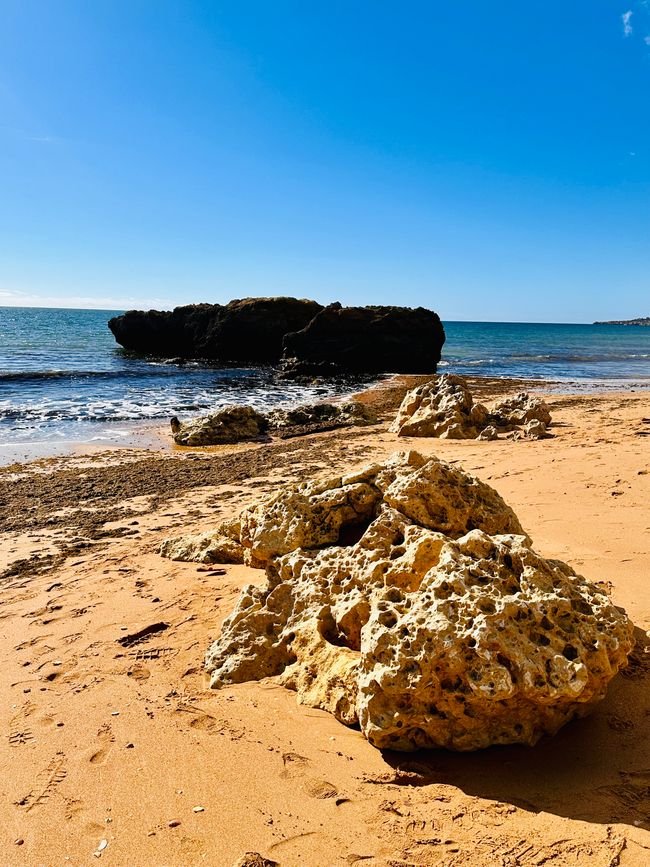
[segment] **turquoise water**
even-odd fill
[[[638,326],[566,324],[452,322],[445,322],[447,339],[443,352],[441,372],[447,369],[456,373],[495,376],[515,376],[558,380],[568,385],[599,384],[609,386],[634,382],[650,387],[650,327]]]
[[[125,442],[132,434],[134,422],[195,415],[229,403],[251,403],[259,408],[321,399],[350,389],[350,384],[295,385],[274,382],[271,371],[263,369],[220,369],[197,363],[181,365],[129,357],[119,349],[107,327],[107,320],[118,311],[0,308],[0,445],[75,442]],[[554,379],[565,389],[600,387],[650,387],[650,329],[638,326],[610,326],[452,322],[444,323],[447,335],[440,371],[465,374]]]

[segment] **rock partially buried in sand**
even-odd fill
[[[551,414],[548,405],[542,400],[532,396],[525,392],[521,392],[515,396],[497,403],[493,408],[492,413],[510,424],[519,426],[527,424],[534,420],[542,423],[547,426],[551,423]]]
[[[268,859],[256,852],[246,852],[232,867],[278,867],[277,862]]]
[[[228,406],[210,415],[190,420],[186,422],[181,422],[175,417],[171,419],[171,427],[174,441],[179,445],[190,446],[200,446],[231,443],[248,440],[255,439],[265,433],[268,428],[268,423],[265,417],[249,406]]]
[[[481,404],[475,402],[464,378],[458,376],[445,374],[413,389],[406,394],[391,427],[399,436],[491,440],[497,439],[500,433],[519,430],[523,426],[533,425],[530,431],[526,428],[526,439],[541,439],[548,435],[546,428],[552,421],[548,405],[542,400],[523,393],[498,403],[490,410]]]
[[[534,744],[543,734],[552,734],[573,717],[585,715],[604,696],[608,682],[625,663],[633,645],[631,621],[600,590],[560,562],[535,554],[515,515],[494,490],[455,467],[410,451],[344,477],[288,488],[242,513],[239,541],[266,570],[266,584],[245,586],[236,607],[206,656],[214,687],[272,676],[298,693],[299,702],[330,711],[343,723],[358,725],[376,747],[403,750],[431,747],[470,750],[506,743]]]
[[[220,532],[211,531],[201,534],[183,536],[165,540],[160,546],[159,553],[170,560],[202,563],[237,564],[243,563],[245,550],[240,543],[224,535]]]
[[[545,423],[538,419],[532,419],[526,423],[524,430],[525,436],[529,439],[542,439],[548,437],[547,427]]]

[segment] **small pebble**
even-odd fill
[[[127,743],[125,747],[126,749],[130,749],[134,748],[134,744],[132,743]]]
[[[97,848],[97,851],[103,851],[108,846],[108,842],[106,839],[102,839],[99,844]]]
[[[193,812],[196,813],[204,812],[205,808],[202,806],[196,806],[193,808]]]
[[[60,666],[62,663],[62,661],[60,660],[55,660],[53,663],[54,666]]]
[[[16,846],[17,845],[20,846],[24,844],[24,840],[23,838],[19,838],[14,841]]]
[[[168,823],[169,828],[174,828],[180,826],[181,822],[178,820],[173,820]]]
[[[111,715],[114,716],[118,716],[119,714],[119,712],[118,711],[115,711],[111,712]]]

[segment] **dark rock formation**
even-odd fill
[[[402,373],[426,373],[436,370],[445,336],[443,327],[437,314],[420,306],[416,309],[389,306],[343,307],[337,303],[324,308],[301,330],[286,336],[283,342],[285,372],[296,374],[324,374],[340,372],[359,373],[383,372]]]
[[[291,376],[348,373],[434,373],[445,338],[443,327],[436,313],[420,307],[415,309],[389,306],[343,307],[337,303],[324,308],[316,302],[291,298],[252,298],[232,301],[226,305],[199,304],[176,308],[172,311],[131,311],[111,319],[108,324],[118,343],[129,351],[175,359],[200,358],[235,364],[275,364],[282,361],[284,375]]]
[[[178,307],[171,311],[131,311],[111,319],[108,324],[117,342],[127,349],[135,352],[165,357],[204,358],[223,362],[273,364],[281,358],[283,335],[303,328],[323,307],[315,301],[279,297],[234,300],[225,305],[201,304]]]

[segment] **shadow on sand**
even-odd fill
[[[453,785],[469,795],[508,803],[532,812],[544,811],[568,818],[597,823],[650,824],[650,640],[643,630],[635,629],[636,645],[627,668],[612,681],[606,698],[589,717],[569,724],[554,737],[545,739],[533,747],[497,747],[474,753],[455,753],[444,751],[424,751],[408,754],[385,751],[382,756],[395,773],[394,783],[406,786]]]

